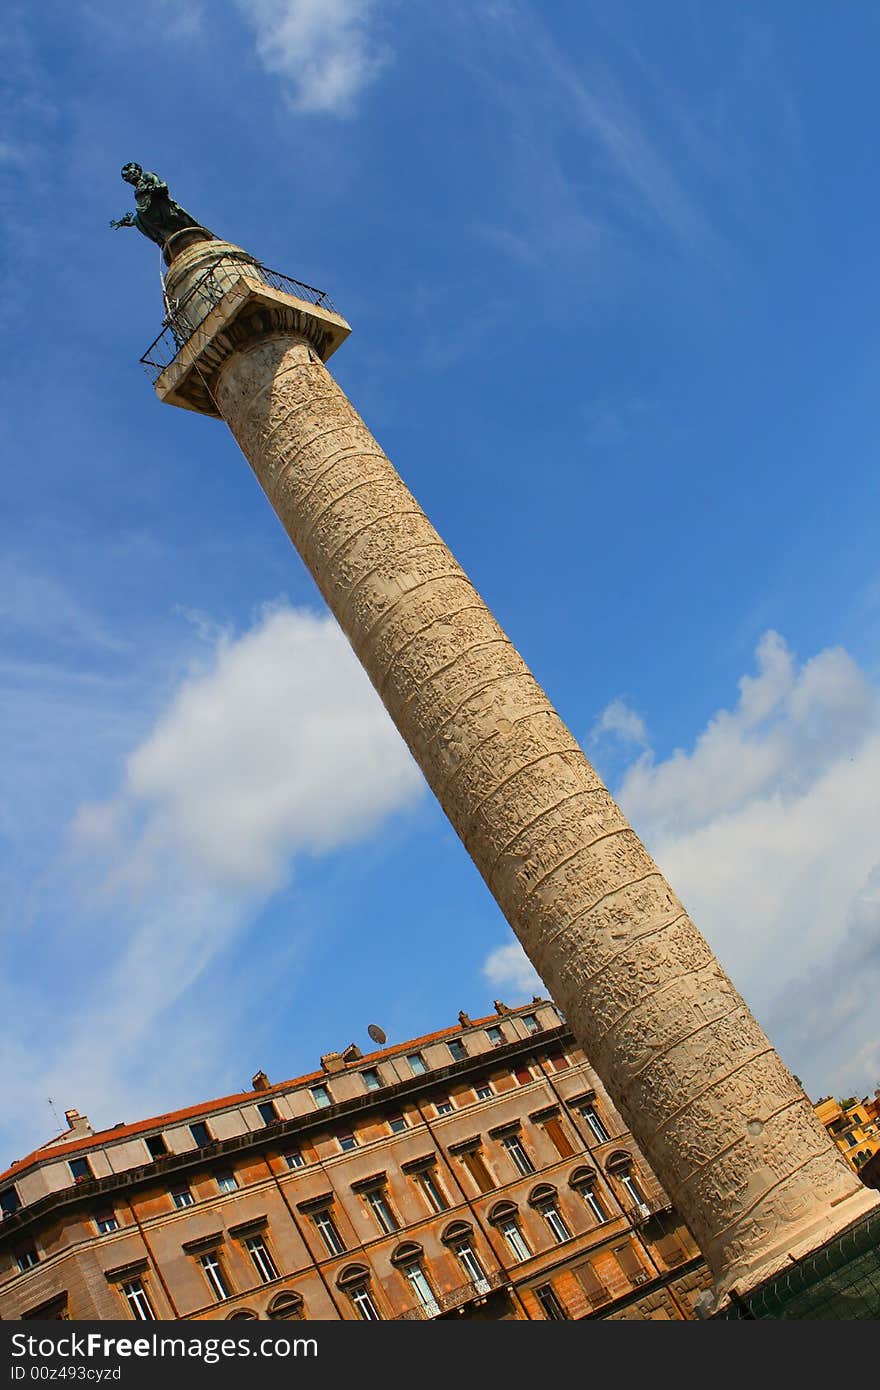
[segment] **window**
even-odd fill
[[[168,1152],[167,1144],[162,1134],[155,1134],[147,1137],[145,1141],[150,1157],[155,1160],[165,1156]]]
[[[586,1205],[599,1224],[601,1224],[608,1220],[608,1214],[594,1187],[589,1185],[581,1188],[580,1193]]]
[[[531,1253],[515,1219],[511,1217],[502,1220],[499,1224],[499,1228],[512,1254],[517,1261],[523,1261],[529,1258]]]
[[[270,1100],[257,1105],[257,1110],[265,1126],[275,1123],[280,1118],[275,1103]]]
[[[452,1113],[454,1109],[452,1102],[448,1099],[435,1102],[436,1115],[441,1116]]]
[[[236,1176],[230,1169],[219,1173],[216,1176],[217,1185],[220,1192],[227,1193],[237,1190],[239,1185]]]
[[[245,1245],[250,1255],[261,1281],[265,1283],[271,1282],[280,1276],[263,1238],[258,1235],[245,1240]]]
[[[399,1223],[389,1205],[383,1189],[379,1187],[370,1188],[364,1195],[366,1200],[372,1211],[381,1230],[385,1233],[390,1233],[399,1229]]]
[[[270,1304],[267,1311],[267,1317],[271,1320],[301,1320],[305,1318],[304,1303],[302,1296],[295,1292],[289,1291],[278,1294]]]
[[[400,1114],[389,1117],[388,1122],[390,1132],[393,1134],[399,1133],[407,1129],[407,1122],[404,1115]]]
[[[344,1152],[350,1152],[358,1147],[358,1142],[353,1132],[350,1131],[341,1133],[337,1136],[341,1151]]]
[[[522,1021],[530,1034],[537,1033],[541,1029],[535,1014],[527,1014],[522,1016]]]
[[[310,1093],[316,1108],[324,1108],[328,1107],[333,1103],[329,1092],[326,1086],[322,1085],[317,1085],[310,1088]]]
[[[420,1052],[416,1052],[408,1055],[406,1059],[414,1075],[426,1074],[427,1068],[423,1057]]]
[[[488,1027],[486,1030],[487,1037],[493,1046],[497,1046],[503,1044],[505,1040],[501,1028],[493,1025]]]
[[[315,1213],[312,1219],[321,1236],[328,1251],[332,1255],[337,1255],[345,1252],[346,1247],[329,1210],[325,1208]]]
[[[510,1135],[502,1139],[502,1144],[518,1171],[524,1175],[535,1173],[535,1167],[529,1155],[525,1149],[518,1135]]]
[[[69,1161],[69,1168],[74,1181],[78,1183],[90,1179],[93,1175],[88,1158],[76,1158]]]
[[[528,1085],[532,1080],[532,1073],[530,1067],[526,1066],[521,1066],[514,1069],[514,1075],[519,1085]]]
[[[365,1069],[361,1074],[365,1084],[367,1091],[374,1091],[381,1088],[381,1083],[378,1070],[374,1068],[369,1069]]]
[[[575,1151],[574,1147],[569,1139],[558,1115],[549,1115],[540,1120],[545,1132],[562,1158],[571,1156]]]
[[[96,1213],[95,1218],[95,1224],[99,1234],[105,1234],[113,1232],[119,1229],[119,1223],[114,1211],[111,1209]]]
[[[482,1081],[475,1084],[474,1091],[477,1100],[485,1100],[491,1098],[494,1094],[491,1084],[487,1081]]]
[[[547,1062],[554,1071],[561,1071],[570,1067],[571,1063],[566,1053],[562,1049],[558,1049],[547,1055]]]
[[[418,1303],[428,1316],[435,1316],[439,1313],[439,1309],[434,1292],[420,1262],[414,1261],[404,1266],[403,1271],[411,1286],[416,1296]]]
[[[624,1171],[617,1174],[620,1183],[626,1193],[637,1207],[647,1209],[644,1196],[637,1182],[629,1171]]]
[[[10,1215],[19,1209],[21,1204],[16,1188],[12,1186],[0,1192],[0,1211],[3,1217]]]
[[[587,1104],[579,1107],[579,1112],[589,1127],[596,1141],[600,1143],[607,1142],[611,1137],[599,1116],[593,1104]]]
[[[547,1320],[567,1320],[568,1316],[559,1298],[551,1284],[535,1287],[535,1294]]]
[[[458,1040],[451,1040],[447,1045],[453,1061],[458,1061],[465,1060],[468,1056],[467,1051],[462,1041]]]
[[[463,1268],[469,1281],[478,1287],[486,1286],[488,1288],[485,1272],[469,1241],[464,1240],[454,1244],[453,1249]]]
[[[19,1271],[23,1272],[38,1264],[39,1260],[39,1256],[35,1246],[31,1245],[18,1251],[16,1257]]]
[[[382,1320],[366,1284],[364,1284],[349,1290],[349,1295],[359,1315],[362,1320]]]
[[[156,1316],[143,1283],[139,1278],[122,1283],[122,1291],[136,1320],[156,1320]]]
[[[615,1248],[613,1253],[624,1274],[631,1284],[637,1285],[645,1282],[649,1275],[632,1245],[628,1243]]]
[[[555,1202],[549,1202],[540,1205],[539,1209],[557,1243],[562,1243],[572,1238],[571,1234]]]
[[[203,1122],[197,1122],[189,1126],[191,1135],[197,1148],[204,1148],[212,1142],[212,1136],[207,1124]]]
[[[192,1206],[194,1203],[194,1198],[188,1186],[184,1185],[180,1185],[171,1189],[171,1196],[176,1208],[183,1208]]]
[[[301,1150],[297,1147],[290,1147],[283,1155],[288,1168],[293,1169],[305,1166],[306,1161]]]
[[[448,1209],[449,1202],[439,1185],[435,1174],[429,1167],[415,1174],[415,1179],[427,1200],[430,1207],[433,1211],[437,1212]]]
[[[198,1261],[204,1272],[210,1287],[218,1300],[224,1300],[231,1296],[231,1290],[217,1252],[212,1251],[198,1256]]]
[[[474,1181],[480,1192],[487,1192],[494,1189],[495,1183],[487,1168],[478,1146],[464,1151],[460,1155],[462,1163]]]

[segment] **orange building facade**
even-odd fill
[[[0,1175],[0,1315],[4,1319],[455,1319],[687,1319],[710,1278],[696,1245],[639,1151],[554,1004],[539,1000],[474,1021],[462,1013],[458,1026],[364,1056],[356,1046],[322,1057],[321,1071],[275,1086],[259,1073],[253,1091],[95,1134],[83,1116],[68,1111],[69,1131]]]
[[[815,1103],[815,1113],[850,1165],[861,1177],[864,1168],[880,1151],[880,1090],[873,1097],[860,1100],[854,1098],[841,1102],[830,1096]]]

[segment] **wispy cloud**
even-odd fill
[[[536,994],[546,995],[547,990],[518,941],[514,940],[496,948],[488,955],[483,967],[484,977],[493,990],[509,990],[513,996],[510,1002],[518,1002]]]
[[[390,61],[390,49],[379,33],[377,0],[238,0],[239,7],[255,31],[257,56],[266,70],[284,79],[294,109],[301,112],[348,116],[354,113],[359,99]]]
[[[524,79],[541,85],[543,118],[538,129],[521,129],[522,144],[539,156],[532,161],[539,184],[546,182],[547,170],[553,170],[565,193],[557,189],[556,203],[568,204],[576,223],[589,228],[594,252],[603,229],[620,221],[620,211],[664,230],[689,261],[697,258],[719,270],[727,264],[730,252],[686,174],[694,166],[691,146],[680,133],[693,130],[696,120],[663,87],[653,89],[654,100],[661,103],[663,122],[646,120],[633,93],[644,93],[644,75],[637,58],[631,82],[614,73],[608,56],[574,60],[556,41],[538,6],[518,0],[483,8],[483,17],[495,35],[506,39],[512,63],[525,69]],[[507,241],[513,253],[522,255],[523,237]],[[512,121],[519,122],[515,96],[509,103]],[[595,180],[596,160],[603,169],[603,182]],[[529,119],[535,121],[535,103],[529,102]],[[663,140],[658,129],[665,124],[669,138]],[[548,220],[549,233],[557,240],[559,234]],[[508,85],[506,79],[497,81],[503,94]]]

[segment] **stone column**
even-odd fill
[[[716,1277],[719,1300],[734,1285],[742,1292],[861,1216],[879,1200],[859,1183],[814,1116],[810,1105],[551,703],[324,364],[328,315],[312,309],[318,327],[310,331],[306,307],[267,310],[265,293],[250,287],[259,303],[202,336],[191,399],[185,399],[187,366],[156,383],[161,397],[202,410],[208,391],[214,412],[226,420],[270,501],[478,869],[663,1185],[687,1221]]]

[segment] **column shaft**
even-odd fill
[[[214,384],[214,398],[272,504],[457,832],[665,1188],[694,1233],[723,1290],[735,1282],[753,1284],[800,1246],[815,1245],[873,1203],[832,1145],[802,1091],[781,1061],[663,876],[529,670],[351,405],[308,344],[278,333],[231,354]]]

